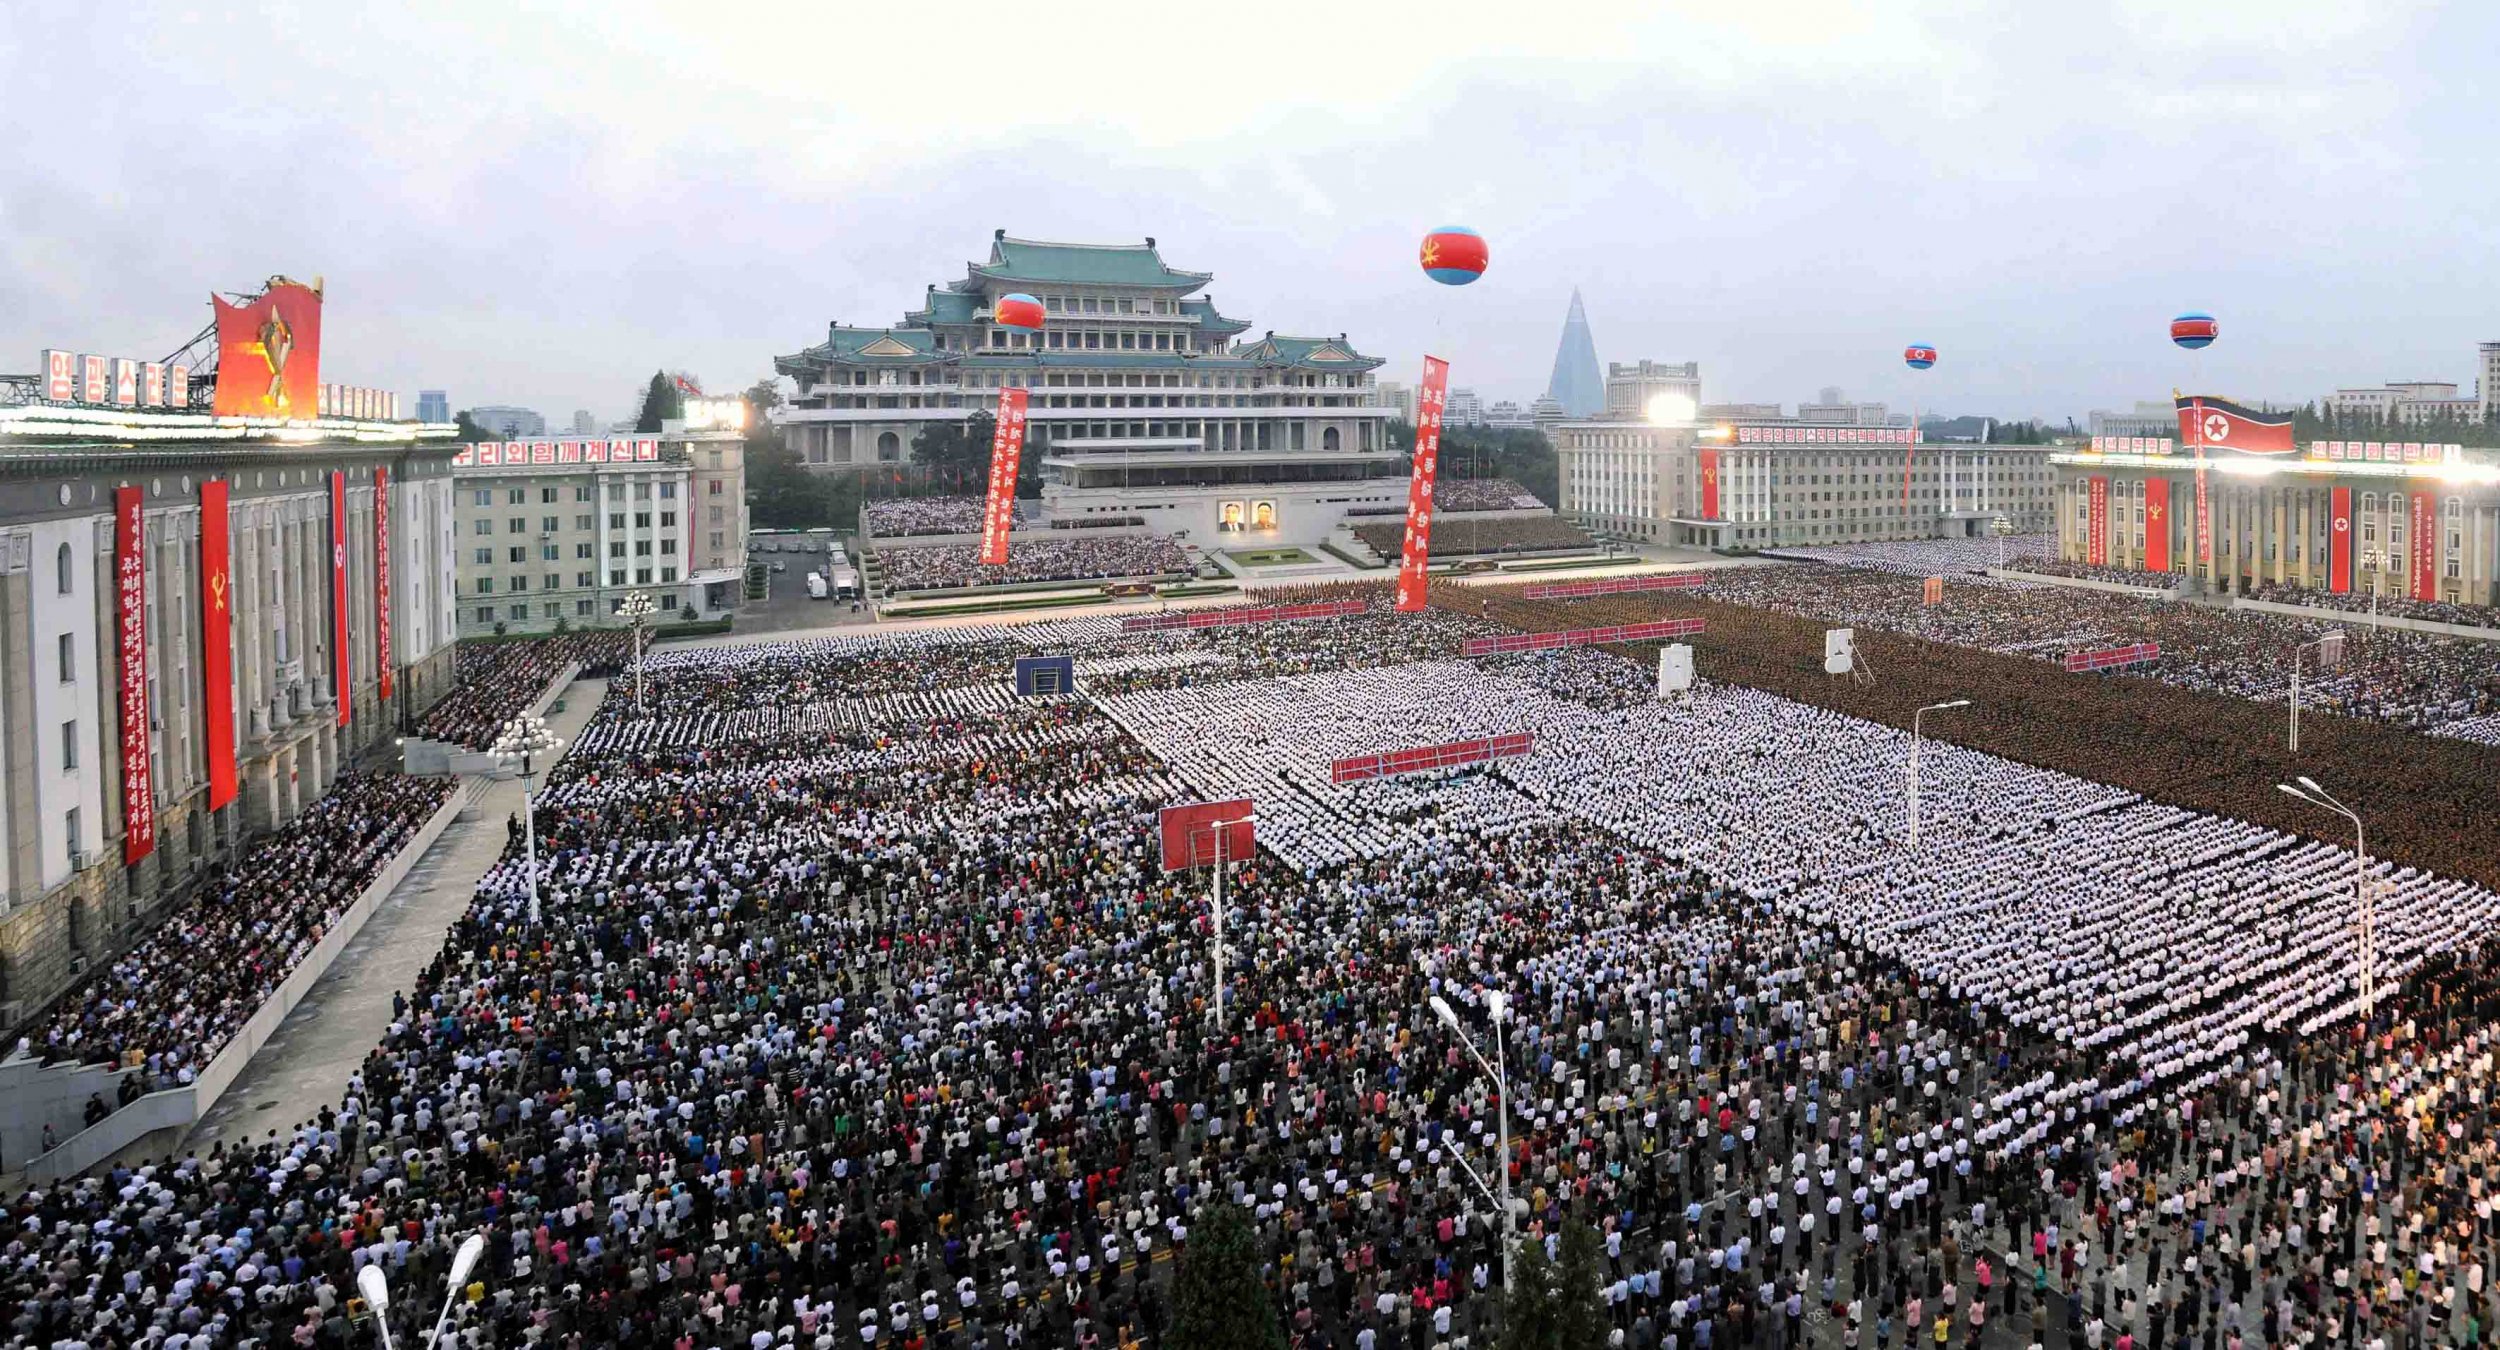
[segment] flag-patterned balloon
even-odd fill
[[[1036,297],[1020,293],[1009,293],[999,298],[994,311],[995,320],[1004,326],[1039,331],[1044,325],[1044,307]]]
[[[1904,357],[1905,363],[1911,368],[1921,370],[1929,369],[1935,365],[1937,360],[1937,351],[1932,345],[1921,343],[1913,343],[1905,348]]]
[[[2172,320],[2170,327],[2171,339],[2179,346],[2190,349],[2200,349],[2210,345],[2218,336],[2218,324],[2212,316],[2197,312],[2183,313]]]
[[[1468,285],[1482,275],[1489,263],[1488,247],[1483,237],[1473,230],[1457,226],[1443,226],[1428,233],[1423,240],[1419,261],[1427,276],[1440,283],[1450,285]]]

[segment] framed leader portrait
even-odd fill
[[[1239,533],[1244,531],[1246,503],[1236,500],[1220,502],[1218,529],[1221,533]]]
[[[1274,501],[1262,500],[1253,504],[1251,529],[1259,531],[1274,531],[1277,527],[1277,515]]]

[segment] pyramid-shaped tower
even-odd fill
[[[1605,392],[1581,295],[1574,288],[1546,395],[1557,402],[1566,416],[1577,419],[1597,415],[1605,409]]]

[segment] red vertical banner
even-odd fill
[[[995,416],[995,426],[983,522],[980,564],[991,566],[1003,565],[1008,561],[1009,535],[1012,528],[1016,482],[1025,437],[1029,394],[1025,388],[1002,388]]]
[[[346,546],[347,540],[345,478],[343,471],[334,470],[330,475],[332,572],[332,627],[333,675],[338,725],[345,726],[350,723],[352,704],[352,670],[349,648],[349,595],[346,576]]]
[[[1701,481],[1701,517],[1714,520],[1720,519],[1720,450],[1704,448],[1698,452]]]
[[[2331,593],[2349,593],[2353,587],[2353,530],[2352,489],[2348,487],[2331,488],[2330,568],[2329,583]]]
[[[2145,526],[2144,569],[2148,572],[2165,573],[2171,570],[2171,531],[2172,527],[2171,482],[2167,477],[2153,476],[2145,480]]]
[[[2434,600],[2437,595],[2437,565],[2439,550],[2437,502],[2429,485],[2416,483],[2411,494],[2410,543],[2411,597],[2418,600]]]
[[[2198,563],[2210,566],[2213,560],[2213,539],[2207,467],[2201,443],[2197,449],[2197,459],[2195,473],[2195,543]]]
[[[231,624],[232,618],[229,484],[212,478],[201,483],[202,669],[210,811],[222,808],[238,795]]]
[[[1402,613],[1426,609],[1433,488],[1437,470],[1439,434],[1444,413],[1448,362],[1426,355],[1418,395],[1410,490],[1395,608]]]
[[[2108,478],[2104,475],[2093,475],[2088,479],[2087,550],[2087,562],[2094,566],[2106,565],[2108,560]]]
[[[381,699],[388,700],[393,694],[392,620],[391,615],[390,497],[386,465],[374,469],[376,646],[378,692]]]
[[[115,564],[120,699],[122,774],[124,801],[124,861],[135,864],[154,850],[155,842],[150,745],[149,691],[147,682],[145,541],[141,487],[116,487],[114,497],[116,521]]]

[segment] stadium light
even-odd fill
[[[2309,777],[2300,775],[2297,781],[2309,791],[2278,782],[2278,790],[2306,803],[2345,817],[2356,830],[2356,906],[2359,930],[2358,953],[2358,981],[2362,1022],[2365,1032],[2373,1019],[2375,1002],[2375,926],[2374,903],[2368,886],[2366,840],[2363,822],[2357,811],[2343,803]]]
[[[1649,399],[1645,408],[1647,420],[1655,425],[1669,425],[1690,423],[1698,412],[1696,401],[1686,395],[1670,391],[1657,393]]]
[[[1508,1007],[1507,995],[1499,991],[1486,991],[1485,1004],[1494,1027],[1495,1057],[1490,1064],[1464,1029],[1453,1007],[1438,993],[1427,1000],[1433,1013],[1459,1040],[1478,1066],[1493,1081],[1497,1105],[1500,1192],[1497,1198],[1487,1187],[1488,1199],[1495,1199],[1503,1218],[1503,1276],[1506,1295],[1512,1288],[1517,1238],[1516,1219],[1518,1204],[1512,1198],[1508,1164],[1511,1156],[1509,1141],[1505,1040],[1502,1030]],[[1475,1177],[1480,1188],[1485,1188],[1481,1177]]]
[[[1914,853],[1918,847],[1921,789],[1921,767],[1922,755],[1921,720],[1926,712],[1958,709],[1970,706],[1972,701],[1966,698],[1919,707],[1914,713],[1912,751],[1909,772],[1909,824],[1908,847]]]

